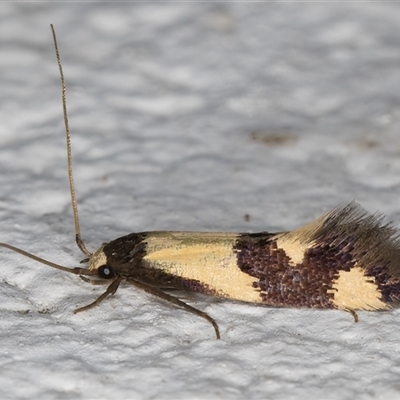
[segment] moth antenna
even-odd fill
[[[53,37],[56,56],[60,74],[62,91],[62,100],[64,121],[66,137],[67,147],[67,152],[68,172],[70,191],[74,220],[75,230],[75,235],[76,243],[79,249],[86,255],[90,257],[93,254],[89,251],[88,251],[81,237],[79,220],[78,209],[74,185],[73,175],[72,160],[71,143],[71,139],[68,119],[66,101],[66,86],[57,42],[55,31],[53,25],[51,24],[51,28]]]
[[[0,246],[16,252],[24,256],[51,267],[57,269],[67,272],[79,275],[86,275],[88,276],[93,275],[97,275],[97,272],[83,268],[69,268],[52,262],[37,256],[19,248],[5,243],[0,242]]]

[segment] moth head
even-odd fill
[[[115,275],[112,269],[107,264],[107,258],[103,250],[104,246],[105,245],[103,245],[89,257],[89,269],[92,271],[96,271],[99,277],[99,278],[106,279],[110,279],[114,277]]]

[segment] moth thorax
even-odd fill
[[[101,266],[107,264],[107,258],[103,250],[104,246],[104,245],[97,250],[93,253],[89,260],[89,269],[92,270],[96,270]]]

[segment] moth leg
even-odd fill
[[[214,328],[216,335],[217,339],[220,339],[220,334],[218,325],[214,319],[206,313],[199,310],[189,305],[175,297],[164,292],[158,289],[138,281],[130,279],[127,279],[128,282],[150,294],[163,299],[180,307],[192,313],[205,319],[211,323]]]
[[[354,317],[354,321],[356,324],[359,320],[357,313],[352,309],[346,309],[346,311],[347,311]]]
[[[88,305],[85,306],[74,310],[74,314],[78,313],[79,312],[85,311],[92,308],[97,305],[101,302],[109,295],[114,295],[117,290],[121,282],[122,278],[118,276],[117,276],[108,287],[104,293],[100,296],[93,302]]]

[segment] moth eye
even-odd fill
[[[107,265],[103,265],[98,268],[98,276],[104,279],[110,279],[114,277],[114,273],[111,268]]]

